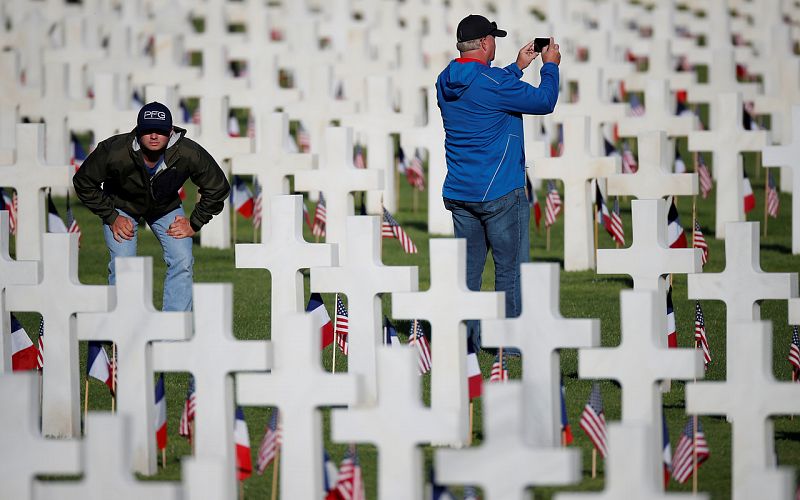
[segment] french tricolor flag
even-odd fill
[[[248,218],[252,217],[254,209],[254,199],[252,193],[242,179],[237,176],[233,176],[233,188],[231,192],[231,201],[236,211],[240,213],[243,217]]]
[[[114,393],[112,370],[111,364],[102,343],[95,341],[90,341],[88,345],[87,358],[87,375],[97,379],[106,384],[111,392]]]
[[[242,408],[237,406],[235,415],[234,434],[236,453],[236,459],[238,475],[238,480],[243,481],[252,475],[252,460],[250,450],[249,432]]]
[[[31,341],[27,333],[14,315],[11,314],[11,337],[12,371],[21,371],[34,370],[38,368],[38,359],[39,352],[35,345]]]
[[[321,349],[323,349],[332,343],[334,337],[333,328],[333,324],[322,299],[321,295],[318,293],[312,293],[305,311],[310,314],[311,314],[314,319],[314,324],[319,326],[321,333]]]
[[[155,412],[156,418],[155,423],[156,437],[158,449],[162,450],[166,448],[167,442],[167,414],[165,394],[164,374],[162,372],[157,381],[155,388]]]
[[[482,375],[476,354],[472,346],[472,342],[467,341],[467,356],[466,361],[469,393],[469,398],[472,399],[482,396]]]
[[[745,171],[743,181],[743,199],[744,209],[745,215],[751,211],[755,208],[756,202],[755,198],[749,178]]]
[[[668,241],[670,248],[687,248],[688,246],[687,240],[682,226],[681,225],[678,212],[673,199],[671,202],[668,214]]]
[[[672,287],[670,286],[667,292],[666,306],[667,310],[667,328],[668,348],[678,348],[676,325],[673,302],[672,299]]]

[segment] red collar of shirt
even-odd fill
[[[456,58],[455,61],[459,63],[477,62],[486,66],[488,66],[489,65],[480,60],[473,58]]]

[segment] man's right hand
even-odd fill
[[[122,215],[118,215],[110,227],[114,237],[117,242],[121,242],[123,240],[131,240],[134,235],[134,228],[132,220]]]
[[[541,54],[543,64],[544,63],[551,62],[559,66],[561,59],[561,55],[559,49],[559,45],[554,43],[554,39],[550,36],[550,42],[548,46],[544,48]]]

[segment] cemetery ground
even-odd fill
[[[195,244],[195,282],[231,282],[234,286],[234,333],[238,339],[269,339],[269,316],[270,276],[266,270],[235,269],[233,250],[204,249]],[[561,272],[560,308],[564,317],[601,319],[602,346],[611,347],[620,343],[619,291],[633,286],[629,277],[598,275],[593,272]],[[764,186],[767,170],[757,168],[755,155],[745,156],[745,162],[757,199],[756,209],[748,214],[748,220],[761,222],[761,267],[766,272],[798,272],[800,259],[791,255],[790,194],[782,194],[779,218],[768,220],[768,235],[764,237]],[[561,351],[561,368],[566,389],[566,404],[569,423],[575,438],[572,446],[582,449],[583,482],[566,488],[534,488],[536,498],[550,498],[556,490],[599,490],[603,488],[603,461],[598,457],[598,478],[591,479],[591,443],[579,427],[580,415],[589,396],[592,380],[577,379],[577,350],[569,349]],[[419,193],[417,209],[413,209],[411,188],[402,180],[399,211],[394,215],[419,248],[419,254],[405,254],[397,240],[383,239],[383,264],[419,266],[419,290],[429,288],[428,239],[426,224],[427,193]],[[708,492],[713,500],[731,497],[731,448],[730,425],[722,416],[700,416],[711,456],[699,469],[699,491]],[[189,442],[177,433],[187,387],[187,373],[165,374],[168,426],[167,462],[153,480],[176,480],[180,478],[180,458],[191,453]],[[82,284],[106,284],[107,255],[99,219],[73,200],[73,211],[82,231],[79,274]],[[791,372],[787,357],[791,337],[786,301],[765,301],[761,307],[762,318],[773,323],[772,373],[777,380],[789,381]],[[705,380],[725,380],[725,305],[717,301],[702,301],[712,358]],[[800,463],[800,417],[774,416],[774,436],[778,465],[797,467]],[[694,347],[694,301],[687,299],[687,279],[685,275],[674,276],[673,292],[679,347]],[[714,191],[707,199],[696,197],[698,218],[709,247],[709,260],[704,272],[721,272],[725,266],[724,242],[714,239]],[[546,251],[544,220],[538,231],[531,218],[532,261],[560,262],[563,268],[563,213],[551,230],[551,249]],[[673,452],[686,422],[684,381],[672,381],[671,391],[662,396]],[[153,256],[153,300],[156,307],[161,308],[164,268],[159,245],[149,230],[140,231],[139,255]],[[365,443],[357,444],[368,499],[376,498],[378,459],[391,461],[391,457],[378,457],[375,448]],[[271,408],[245,407],[254,466],[258,449]],[[270,498],[273,464],[260,476],[256,473],[244,482],[244,498]],[[602,380],[601,387],[607,422],[620,419],[620,390],[614,381]],[[111,397],[101,382],[91,380],[89,400],[89,411],[111,411]],[[329,409],[322,409],[325,445],[337,467],[348,444],[330,442]],[[691,242],[692,197],[681,197],[678,203],[681,222]],[[235,215],[237,242],[252,242],[254,233],[250,219]],[[620,199],[627,246],[631,244],[630,199]],[[481,445],[481,400],[474,403],[473,445]],[[39,317],[34,313],[19,313],[19,318],[28,332],[38,332]],[[484,351],[478,356],[486,385],[494,355]],[[86,342],[81,342],[81,402],[84,396]],[[393,321],[404,344],[407,340],[410,321]],[[490,258],[484,276],[484,290],[493,290],[493,270]],[[509,358],[510,378],[521,378],[520,359]],[[430,404],[430,374],[419,377],[426,403]],[[320,362],[330,371],[333,353],[331,345],[321,352]],[[601,227],[598,246],[608,248],[615,246],[607,233]],[[671,480],[667,491],[691,491],[691,480],[682,485]],[[330,316],[334,318],[334,294],[322,294]],[[194,187],[187,184],[188,197],[184,205],[189,214],[195,197]],[[337,351],[335,371],[346,371],[346,357]],[[424,447],[426,469],[432,465],[433,447]],[[390,316],[390,296],[383,296],[383,313]],[[65,199],[55,200],[61,214],[65,214]],[[538,196],[544,212],[544,189],[539,189]],[[314,202],[305,201],[313,218]],[[306,226],[305,240],[315,240]],[[308,274],[305,270],[306,302],[308,297]],[[397,421],[397,426],[408,426],[416,423]],[[436,348],[434,331],[432,349]]]

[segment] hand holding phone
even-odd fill
[[[538,53],[541,53],[544,48],[550,44],[550,38],[548,37],[538,37],[534,39],[534,51]]]

